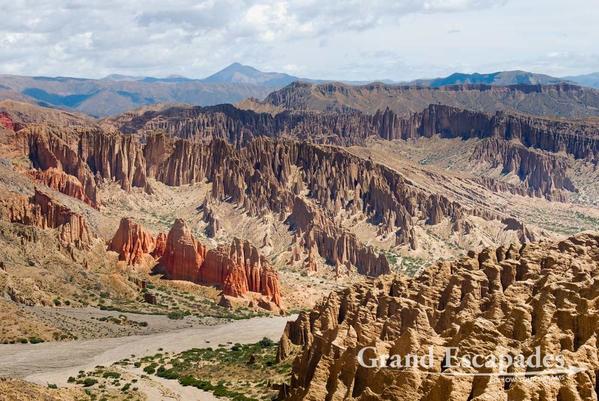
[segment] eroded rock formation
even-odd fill
[[[97,207],[95,200],[90,199],[86,193],[80,181],[74,176],[68,174],[56,168],[50,168],[43,171],[35,170],[31,172],[31,176],[37,181],[47,186],[52,189],[60,192],[64,194],[80,200],[88,204],[93,207]]]
[[[428,400],[595,400],[599,396],[598,389],[599,289],[599,234],[581,234],[554,244],[538,243],[484,250],[457,261],[439,263],[416,278],[401,277],[381,279],[333,293],[309,313],[301,313],[296,321],[288,323],[280,343],[278,360],[288,357],[293,343],[301,347],[301,352],[294,362],[290,385],[281,393],[285,400],[383,400],[387,401]],[[539,346],[543,355],[562,355],[568,366],[583,369],[560,380],[523,380],[509,382],[500,377],[450,376],[466,370],[460,367],[442,367],[445,347],[457,347],[459,357],[469,354],[504,354],[531,356]],[[434,351],[434,364],[431,370],[392,367],[364,368],[358,364],[357,353],[364,347],[374,347],[376,353],[369,351],[366,358],[382,355],[426,354],[430,346]],[[524,373],[522,368],[515,367],[509,372]],[[485,373],[497,372],[497,368],[487,367]]]
[[[122,218],[118,229],[108,246],[108,249],[119,254],[119,260],[125,261],[127,264],[134,265],[141,263],[144,255],[154,253],[156,249],[157,240],[139,224],[135,223],[131,218]]]
[[[199,282],[199,271],[205,259],[206,253],[206,248],[199,242],[194,237],[190,229],[183,219],[177,219],[173,225],[167,236],[165,251],[159,262],[164,269],[167,278],[195,282]]]
[[[164,269],[167,278],[177,280],[184,280],[202,284],[214,285],[222,288],[225,296],[241,297],[250,291],[262,294],[271,302],[280,307],[281,301],[278,274],[256,248],[247,241],[242,241],[236,238],[230,246],[220,246],[215,249],[208,250],[194,238],[191,231],[182,219],[177,219],[167,237],[165,251],[159,263]]]
[[[263,255],[259,253],[258,249],[248,242],[235,238],[230,246],[207,251],[206,259],[200,270],[200,281],[211,284],[222,285],[223,294],[237,297],[242,296],[249,291],[260,293],[265,296],[277,306],[281,307],[281,296],[278,275]]]
[[[284,111],[274,115],[246,110],[239,110],[229,105],[187,108],[171,108],[162,112],[151,111],[127,120],[120,121],[120,130],[127,133],[140,133],[145,136],[157,130],[165,132],[171,136],[205,141],[217,138],[223,139],[239,148],[246,145],[259,135],[277,138],[284,137],[338,145],[359,144],[369,137],[379,137],[390,140],[429,137],[438,134],[446,138],[493,138],[504,141],[518,140],[523,146],[518,152],[522,163],[516,166],[514,157],[516,148],[504,142],[500,145],[510,149],[513,156],[500,160],[496,157],[489,157],[489,162],[502,161],[504,170],[517,172],[524,185],[530,189],[529,195],[555,197],[557,190],[573,191],[573,186],[563,176],[563,161],[547,161],[561,150],[577,159],[584,159],[596,163],[599,150],[599,139],[596,134],[597,126],[589,123],[569,122],[515,114],[502,111],[491,114],[479,111],[471,111],[438,104],[426,105],[412,114],[398,114],[390,109],[378,110],[371,115],[354,110],[346,110],[342,112]],[[550,183],[540,180],[539,172],[548,168],[548,173],[561,177]],[[535,148],[541,152],[524,152],[524,148]],[[473,157],[489,156],[486,152],[478,152]]]
[[[79,248],[84,248],[90,245],[94,237],[91,232],[84,217],[74,212],[67,207],[40,190],[36,189],[34,195],[29,198],[23,196],[11,194],[6,194],[0,198],[0,211],[2,218],[11,222],[34,226],[44,229],[56,229],[58,233],[59,238],[64,245],[73,245]]]

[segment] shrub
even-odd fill
[[[83,386],[85,387],[89,387],[94,386],[98,382],[96,379],[87,377],[89,378],[84,379],[83,382]]]
[[[153,374],[156,372],[156,368],[157,364],[156,363],[152,363],[144,368],[143,371],[148,374]]]
[[[168,313],[167,317],[170,319],[175,320],[179,320],[184,318],[185,317],[185,313],[181,311],[175,311]]]
[[[121,374],[117,372],[108,371],[103,373],[103,378],[119,379],[121,376]]]
[[[264,337],[259,343],[262,348],[265,348],[270,347],[274,345],[274,342],[270,339],[266,337]]]

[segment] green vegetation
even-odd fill
[[[419,270],[427,265],[427,261],[425,259],[414,257],[404,256],[401,261],[400,271],[401,271],[410,276],[413,276],[418,273]]]
[[[93,386],[99,382],[96,379],[88,377],[83,380],[82,383],[84,387],[89,387]]]
[[[254,344],[236,344],[228,346],[221,345],[217,348],[196,348],[174,355],[159,353],[153,356],[143,358],[139,361],[134,362],[134,366],[143,366],[144,373],[153,374],[159,377],[170,380],[177,380],[182,386],[192,386],[203,390],[212,392],[216,397],[225,397],[234,401],[252,401],[271,400],[276,394],[276,385],[287,381],[292,365],[287,361],[276,363],[276,353],[278,344],[266,337]]]

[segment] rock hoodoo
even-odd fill
[[[119,260],[125,261],[127,264],[134,265],[141,263],[142,259],[145,254],[150,254],[154,252],[158,241],[140,225],[136,223],[130,218],[122,218],[118,229],[113,238],[109,244],[108,249],[119,253]]]
[[[281,307],[281,296],[278,275],[263,256],[259,254],[259,250],[247,241],[234,239],[230,246],[220,246],[215,249],[208,250],[194,238],[191,231],[182,219],[177,219],[167,236],[165,251],[159,263],[163,269],[167,278],[175,280],[184,280],[202,284],[215,285],[223,289],[223,294],[239,298],[249,292],[260,293],[277,306]]]
[[[194,282],[199,282],[199,271],[205,259],[206,253],[206,248],[199,242],[194,237],[190,229],[183,219],[177,219],[174,223],[166,238],[166,245],[164,253],[159,262],[164,269],[167,278],[177,280],[182,280]]]
[[[281,394],[284,400],[329,400],[338,399],[395,401],[430,400],[597,400],[599,358],[597,342],[599,338],[599,285],[599,234],[580,234],[558,243],[537,243],[484,250],[477,255],[473,252],[462,260],[440,262],[416,278],[383,278],[333,293],[308,313],[301,313],[296,321],[288,323],[280,343],[278,360],[287,359],[293,343],[303,349],[294,362],[290,385]],[[566,376],[561,380],[522,380],[511,382],[499,376],[480,377],[451,375],[466,371],[461,367],[441,368],[446,347],[458,347],[458,357],[478,354],[531,356],[539,346],[541,355],[562,355],[568,367],[580,367],[582,371]],[[364,368],[358,364],[357,354],[365,346],[377,350],[367,355],[425,355],[432,346],[435,361],[432,369],[386,367],[382,368]],[[510,372],[525,374],[528,370],[514,365]],[[484,373],[497,372],[497,366],[487,368]]]

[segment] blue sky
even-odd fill
[[[175,74],[198,78],[204,77],[235,61],[270,71],[280,71],[311,78],[357,80],[387,79],[401,80],[448,75],[452,72],[489,72],[511,69],[521,69],[561,76],[599,71],[599,0],[399,0],[391,1],[327,0],[265,1],[245,0],[199,1],[181,0],[165,1],[151,0],[105,1],[75,0],[0,0],[0,7],[4,15],[0,30],[0,73],[100,77],[113,73],[160,76]]]

